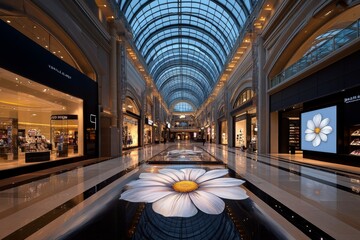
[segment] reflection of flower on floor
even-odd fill
[[[127,185],[129,189],[122,193],[120,199],[126,200],[132,202],[140,202],[153,203],[152,207],[154,211],[166,217],[190,217],[195,215],[198,211],[198,209],[207,214],[218,214],[222,213],[225,207],[225,203],[221,198],[239,200],[248,198],[245,191],[240,186],[244,181],[233,178],[220,178],[228,174],[228,169],[222,169],[212,170],[207,172],[203,169],[183,169],[179,170],[171,169],[160,169],[158,173],[141,173],[138,180],[131,182]]]
[[[332,128],[331,126],[328,126],[330,119],[326,118],[322,120],[322,118],[321,114],[316,114],[313,118],[312,120],[308,120],[307,123],[307,128],[305,131],[305,140],[310,142],[311,140],[313,146],[316,147],[320,145],[321,141],[326,142],[328,138],[328,136],[327,135],[331,133],[333,129]]]

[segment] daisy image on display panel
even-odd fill
[[[221,198],[236,200],[240,200],[248,198],[245,190],[239,186],[245,182],[243,180],[226,177],[222,177],[228,174],[228,169],[219,169],[207,171],[203,169],[196,169],[189,168],[180,170],[172,169],[161,169],[156,173],[141,173],[138,180],[131,182],[127,185],[128,189],[121,194],[120,199],[132,202],[139,202],[152,203],[152,207],[155,212],[166,217],[193,217],[199,210],[207,214],[217,215],[223,212],[225,207],[225,203]]]
[[[313,118],[307,121],[307,128],[305,131],[305,140],[309,142],[312,142],[313,147],[317,147],[318,146],[323,142],[327,142],[328,138],[328,134],[330,134],[333,130],[331,126],[329,126],[330,120],[330,118],[326,118],[322,119],[322,115],[320,114],[316,114]]]

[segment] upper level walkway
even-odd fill
[[[122,157],[105,160],[88,160],[83,162],[84,166],[79,163],[70,164],[0,180],[0,239],[80,239],[77,231],[92,222],[113,218],[114,212],[103,213],[110,204],[117,202],[124,187],[129,181],[138,177],[139,172],[155,172],[167,164],[163,162],[158,164],[147,162],[159,156],[166,156],[166,149],[193,149],[196,154],[201,151],[216,162],[222,162],[223,166],[216,164],[211,165],[213,160],[201,163],[193,161],[169,164],[172,168],[203,167],[208,169],[219,168],[227,168],[240,178],[246,181],[242,186],[263,215],[282,230],[287,239],[358,239],[360,235],[360,168],[303,159],[300,155],[259,155],[243,152],[239,149],[208,143],[178,142],[176,143],[158,144],[132,150]],[[125,222],[111,224],[107,223],[108,232],[100,232],[95,229],[88,229],[94,240],[100,233],[103,239],[110,239],[133,223]],[[122,211],[118,206],[115,211]]]

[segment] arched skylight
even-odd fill
[[[120,8],[132,28],[135,44],[145,60],[149,70],[161,94],[169,107],[179,101],[183,103],[190,102],[197,109],[208,97],[216,83],[247,19],[251,12],[257,0],[154,0],[119,0]]]
[[[185,102],[179,102],[175,104],[174,107],[173,111],[176,112],[191,112],[195,110],[193,108],[189,103]]]

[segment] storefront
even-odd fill
[[[253,111],[246,112],[235,117],[235,132],[234,130],[235,136],[235,147],[247,148],[251,147],[254,152],[257,148],[257,123],[255,109],[251,110]]]
[[[98,157],[97,117],[98,113],[97,94],[97,83],[64,62],[53,54],[33,42],[4,22],[0,20],[0,31],[7,34],[0,46],[2,55],[0,61],[0,157],[1,161],[14,160],[30,162],[44,161],[77,157]]]
[[[300,117],[302,110],[303,112],[302,104],[298,104],[290,107],[286,109],[279,111],[279,153],[300,153],[301,149],[300,142]]]
[[[147,118],[145,118],[144,133],[144,142],[145,146],[147,144],[152,144],[152,135],[153,121],[151,119]]]
[[[210,138],[211,143],[215,143],[216,136],[215,133],[215,124],[216,123],[212,122],[211,127],[211,140]]]
[[[360,108],[360,86],[340,92],[317,100],[304,103],[304,108],[300,118],[301,120],[300,126],[301,132],[300,136],[301,142],[301,147],[304,157],[347,163],[354,165],[360,165],[360,114],[355,114]]]
[[[165,142],[168,142],[170,139],[170,134],[171,124],[168,122],[166,122],[163,134],[163,138]]]
[[[256,151],[257,147],[257,129],[256,109],[253,102],[253,99],[255,95],[253,91],[249,88],[245,88],[238,96],[234,104],[234,110],[230,113],[233,117],[234,121],[234,146],[242,148],[251,148],[252,151]]]
[[[228,125],[226,120],[221,120],[219,121],[220,133],[220,144],[222,144],[227,145],[228,143]]]
[[[235,118],[235,147],[243,147],[247,148],[248,144],[247,139],[247,126],[246,113]]]
[[[140,112],[137,106],[133,100],[129,97],[126,97],[125,102],[123,105],[123,113],[124,111],[123,120],[122,136],[123,140],[123,148],[125,149],[139,146],[139,132]]]
[[[209,126],[207,127],[206,128],[206,140],[207,142],[211,142],[211,127]]]
[[[360,52],[358,51],[309,76],[281,91],[272,95],[270,99],[271,117],[271,127],[279,130],[277,135],[274,130],[270,143],[274,142],[278,140],[278,146],[279,152],[289,152],[289,148],[298,149],[302,151],[304,157],[331,162],[360,166],[359,156],[360,122],[360,114],[357,114],[360,108],[360,89],[358,77],[360,73],[358,66],[360,59]],[[312,89],[312,91],[303,92],[303,89]],[[278,136],[277,140],[274,136]]]

